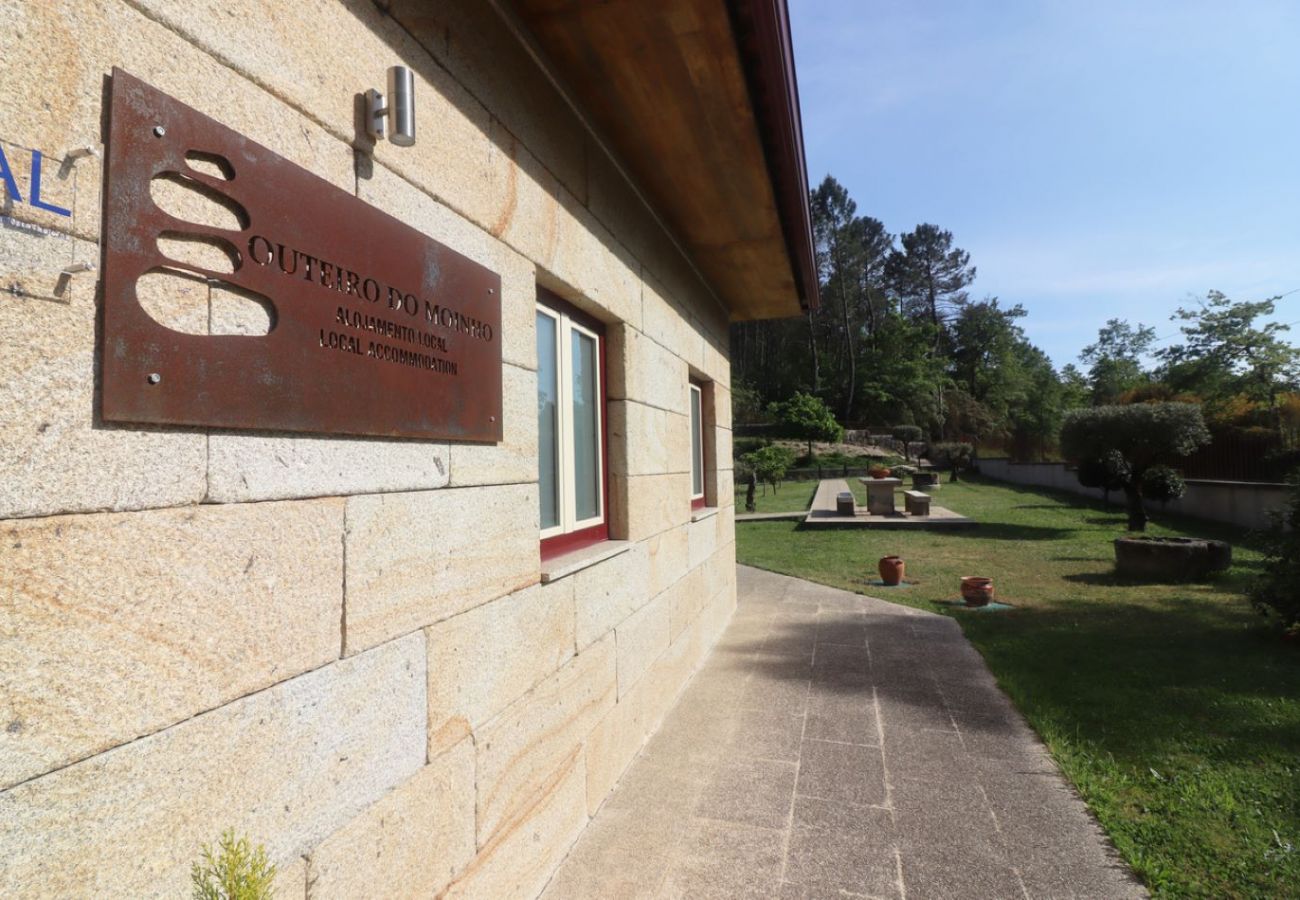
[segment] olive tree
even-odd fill
[[[1180,493],[1179,487],[1158,468],[1177,458],[1186,456],[1211,441],[1198,404],[1165,402],[1124,405],[1112,405],[1068,411],[1061,430],[1061,453],[1079,463],[1080,483],[1087,485],[1120,488],[1125,493],[1129,531],[1144,532],[1147,518],[1143,500],[1149,489],[1156,488],[1159,495],[1148,499],[1168,500]],[[1159,471],[1160,477],[1145,477],[1150,470]]]
[[[926,454],[932,464],[950,470],[950,482],[957,482],[959,478],[959,472],[967,468],[975,456],[973,445],[967,442],[937,442],[929,445],[926,450]]]

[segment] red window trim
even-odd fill
[[[708,479],[707,475],[708,465],[707,441],[705,435],[705,393],[707,382],[690,375],[688,379],[688,384],[700,390],[700,452],[701,480],[704,490],[701,497],[690,499],[691,512],[708,507]],[[692,460],[694,466],[694,447],[691,448]],[[689,407],[688,403],[688,429],[689,427]]]
[[[603,487],[602,522],[576,531],[556,535],[539,541],[542,561],[609,540],[610,505],[607,366],[606,350],[607,342],[606,327],[604,323],[572,305],[539,284],[537,288],[537,303],[567,315],[576,322],[599,335],[598,352],[600,405],[601,411],[601,459]]]

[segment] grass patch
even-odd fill
[[[737,561],[955,616],[1007,692],[1044,740],[1130,865],[1158,896],[1275,897],[1300,895],[1300,653],[1263,626],[1242,595],[1262,561],[1239,530],[1159,515],[1149,534],[1219,537],[1234,544],[1234,567],[1210,583],[1171,585],[1124,582],[1114,576],[1112,540],[1125,530],[1123,511],[1069,495],[986,482],[944,483],[934,501],[980,522],[979,528],[956,531],[797,530],[793,522],[758,522],[737,524]],[[1017,609],[993,614],[956,610],[935,603],[957,599],[961,575],[994,577],[998,598]],[[868,586],[880,555],[903,555],[912,589],[896,592]]]
[[[785,481],[776,492],[769,486],[759,485],[755,493],[755,513],[770,513],[803,511],[809,508],[817,486],[817,481]],[[735,507],[738,514],[746,514],[745,504],[746,488],[741,486],[735,491]]]

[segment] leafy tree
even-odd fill
[[[886,263],[885,274],[892,290],[900,299],[904,313],[927,318],[937,331],[943,321],[967,302],[966,288],[975,280],[976,268],[970,264],[970,256],[967,251],[954,247],[952,233],[932,224],[919,224],[912,232],[900,235],[902,248],[891,253]]]
[[[1014,323],[1027,314],[1021,305],[1002,309],[996,297],[963,306],[952,322],[950,355],[954,380],[964,388],[968,394],[981,402],[987,401],[993,394],[1004,393],[1011,362],[1024,339],[1023,331]]]
[[[1274,322],[1257,323],[1259,319],[1273,315],[1277,298],[1256,302],[1235,302],[1219,291],[1210,291],[1196,308],[1179,308],[1172,319],[1192,323],[1181,327],[1184,342],[1161,350],[1158,355],[1164,364],[1163,380],[1176,390],[1192,392],[1206,398],[1210,406],[1240,394],[1264,406],[1275,430],[1280,430],[1279,395],[1297,380],[1300,352],[1280,336],[1290,327]]]
[[[874,420],[917,424],[930,433],[939,433],[945,417],[940,402],[941,388],[947,379],[944,361],[932,353],[933,329],[927,322],[916,323],[894,310],[881,315],[874,333],[875,339],[864,351],[861,362],[861,404]]]
[[[1090,401],[1090,388],[1087,380],[1077,367],[1072,364],[1067,364],[1061,370],[1059,377],[1062,391],[1061,398],[1062,406],[1065,410],[1082,407],[1088,405]]]
[[[829,174],[810,197],[815,253],[823,297],[832,298],[838,303],[840,315],[840,351],[846,363],[846,417],[851,412],[856,381],[856,313],[859,282],[856,271],[857,248],[853,231],[856,207],[847,190]]]
[[[942,433],[949,435],[968,436],[978,440],[983,439],[1000,431],[1003,424],[997,413],[959,387],[951,387],[943,392],[944,416]]]
[[[732,413],[733,423],[747,424],[763,422],[765,417],[760,392],[754,387],[744,381],[735,381],[732,386]]]
[[[827,399],[829,405],[840,410],[847,421],[859,404],[860,360],[862,352],[876,341],[879,322],[891,305],[884,288],[884,263],[895,243],[879,219],[856,215],[856,205],[844,187],[830,175],[810,195],[814,248],[822,299],[822,308],[808,316],[809,352],[814,355],[812,392]]]
[[[1066,389],[1046,354],[1026,341],[1017,345],[1017,378],[1014,391],[1007,394],[1006,416],[1018,457],[1029,458],[1036,454],[1045,457],[1047,449],[1055,443],[1066,409]]]
[[[809,458],[813,455],[812,445],[814,441],[840,442],[843,438],[843,429],[836,420],[832,412],[820,398],[798,391],[788,400],[773,404],[770,408],[773,415],[788,431],[791,435],[807,441]]]
[[[1156,337],[1154,329],[1140,324],[1135,328],[1124,320],[1110,319],[1098,333],[1098,340],[1084,348],[1080,355],[1080,360],[1089,366],[1088,379],[1093,405],[1113,404],[1121,394],[1141,384],[1147,377],[1142,366],[1142,357],[1149,353]]]
[[[1079,461],[1102,460],[1111,452],[1119,452],[1129,469],[1121,485],[1126,497],[1129,531],[1144,532],[1147,518],[1143,502],[1143,475],[1152,467],[1189,454],[1210,441],[1210,436],[1198,406],[1182,403],[1148,403],[1128,405],[1111,405],[1070,411],[1065,416],[1061,432],[1061,447],[1065,455]]]
[[[770,485],[775,493],[779,484],[784,478],[789,468],[795,461],[794,453],[787,448],[773,444],[744,455],[741,459],[746,475],[752,472],[757,479],[766,485]]]

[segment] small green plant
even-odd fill
[[[253,848],[245,836],[236,837],[234,829],[227,829],[220,837],[216,850],[209,844],[204,844],[201,851],[203,861],[192,864],[193,900],[269,900],[274,896],[273,883],[277,868],[268,862],[264,847],[260,844]]]

